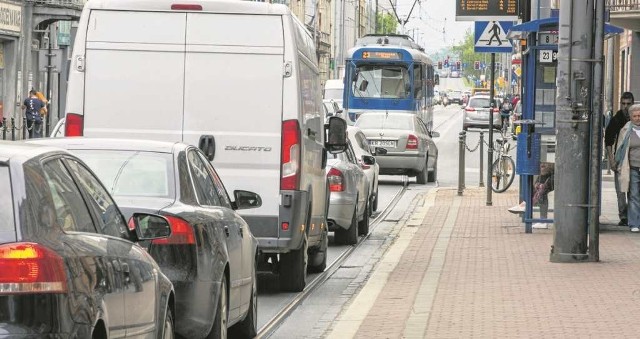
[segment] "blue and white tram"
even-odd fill
[[[344,97],[343,102],[345,111],[352,123],[361,114],[368,112],[383,111],[411,112],[417,114],[424,122],[428,130],[432,132],[433,124],[434,87],[439,82],[432,62],[426,55],[423,48],[411,40],[410,36],[402,35],[366,35],[358,40],[355,47],[349,50],[346,60]]]

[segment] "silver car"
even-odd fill
[[[489,124],[489,116],[491,110],[493,113],[493,124],[495,129],[500,129],[501,123],[501,119],[498,107],[496,104],[490,106],[490,97],[487,95],[477,95],[469,98],[467,105],[464,109],[463,114],[463,130],[467,130],[471,127],[475,127],[488,128]]]
[[[369,199],[369,182],[361,167],[350,143],[345,152],[338,154],[329,154],[326,170],[330,194],[330,200],[328,212],[328,220],[329,230],[335,232],[335,243],[351,245],[357,243],[358,235],[368,235],[370,210]],[[364,155],[360,159],[369,166],[375,164],[375,157]]]
[[[413,113],[395,113],[367,113],[360,116],[355,125],[362,130],[371,146],[385,149],[387,154],[377,153],[375,157],[379,167],[380,174],[401,175],[415,176],[418,184],[437,181],[437,165],[438,149],[430,136],[437,136],[437,133],[428,131],[423,121]]]
[[[360,166],[363,170],[369,182],[369,195],[370,213],[372,214],[378,209],[378,186],[379,166],[377,162],[372,165],[368,165],[364,163],[363,156],[374,156],[375,150],[369,144],[363,132],[358,128],[354,126],[349,126],[347,130],[348,137]]]

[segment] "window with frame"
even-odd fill
[[[83,165],[73,159],[65,159],[65,162],[83,190],[88,197],[88,203],[89,207],[97,217],[98,228],[100,233],[107,235],[125,239],[129,239],[128,229],[125,221],[117,206],[106,190],[94,175]]]
[[[204,162],[206,167],[209,171],[209,173],[213,181],[221,206],[229,208],[232,208],[230,199],[222,181],[213,167],[210,162],[206,159],[202,153],[198,152],[200,159]]]
[[[38,204],[42,210],[40,213],[40,222],[50,226],[57,225],[61,227],[63,231],[70,232],[80,232],[97,233],[97,230],[92,219],[86,203],[70,174],[59,158],[47,161],[43,164],[43,168],[51,197],[51,202],[44,196]]]
[[[209,172],[205,164],[194,150],[187,151],[187,158],[191,175],[193,181],[194,187],[199,204],[205,206],[221,206],[220,202],[214,183],[209,174]]]

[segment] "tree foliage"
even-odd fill
[[[377,16],[377,25],[376,34],[395,34],[397,29],[398,23],[397,19],[392,13],[384,12],[379,12]]]
[[[477,61],[481,61],[481,62],[485,60],[485,53],[474,53],[474,44],[475,44],[473,31],[469,29],[465,33],[463,40],[461,43],[451,48],[452,54],[456,55],[456,60],[460,60],[462,63],[467,65],[467,68],[465,70],[465,74],[472,74],[478,76],[484,72],[480,70],[474,70],[474,62]]]

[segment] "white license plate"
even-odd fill
[[[370,140],[370,145],[376,147],[390,147],[395,148],[396,146],[396,141],[390,140]]]

